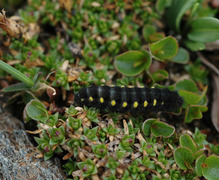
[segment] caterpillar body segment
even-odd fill
[[[75,96],[75,103],[80,106],[86,105],[88,107],[94,107],[98,108],[102,110],[107,109],[113,112],[119,112],[123,113],[128,112],[135,113],[139,113],[163,111],[173,111],[179,109],[183,104],[183,100],[181,96],[179,96],[177,92],[168,90],[167,88],[163,89],[142,87],[144,88],[135,87],[131,88],[127,87],[122,87],[114,86],[116,87],[105,86],[101,86],[94,85],[81,89]]]

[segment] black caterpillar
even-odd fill
[[[80,106],[86,105],[88,107],[96,107],[102,110],[107,109],[113,112],[119,112],[123,113],[127,112],[134,113],[138,113],[136,112],[143,113],[153,111],[155,112],[160,111],[173,111],[179,109],[183,104],[183,100],[181,96],[179,96],[177,92],[168,90],[167,88],[163,89],[153,88],[147,88],[145,87],[141,88],[135,87],[131,88],[125,87],[119,87],[99,86],[94,85],[81,89],[75,96],[75,103]]]

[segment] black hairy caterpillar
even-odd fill
[[[172,111],[176,110],[182,106],[183,100],[181,96],[179,96],[177,92],[168,90],[167,88],[163,89],[153,88],[147,88],[145,87],[141,88],[135,87],[131,88],[114,86],[116,87],[105,86],[101,86],[94,85],[81,89],[75,96],[75,103],[80,106],[86,105],[88,107],[96,107],[102,110],[104,109],[108,109],[113,112],[117,112],[126,113],[124,112],[138,113],[136,112],[142,113],[154,111],[154,112],[161,111]]]

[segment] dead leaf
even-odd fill
[[[92,175],[92,179],[95,180],[99,180],[99,179],[98,175]]]
[[[38,58],[33,61],[29,58],[28,57],[25,61],[25,63],[23,65],[28,68],[35,67],[41,67],[39,66],[43,67],[45,64],[43,61]]]
[[[39,34],[40,30],[40,28],[38,24],[34,23],[29,23],[28,25],[23,28],[23,37],[25,40],[26,41],[30,40],[31,39],[36,35]]]
[[[45,156],[41,153],[38,154],[34,157],[39,158],[43,158]]]
[[[82,175],[82,171],[81,170],[77,170],[73,172],[72,175],[74,177],[80,177],[80,180],[83,180],[84,179]]]
[[[59,3],[60,7],[65,9],[69,12],[67,13],[71,13],[71,9],[73,6],[73,0],[59,0]]]
[[[66,160],[72,157],[74,155],[70,153],[68,153],[61,159]]]
[[[4,10],[3,8],[2,13],[0,13],[0,28],[4,29],[2,30],[4,31],[12,37],[18,38],[18,39],[22,37],[22,28],[14,21],[7,18],[6,19],[6,14]]]
[[[124,132],[125,134],[129,134],[128,124],[127,124],[126,120],[123,119]]]

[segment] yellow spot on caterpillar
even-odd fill
[[[91,101],[93,101],[93,97],[89,97],[89,101],[93,102]]]
[[[153,85],[151,88],[155,88]]]
[[[137,108],[138,106],[138,102],[135,101],[133,105],[134,108]]]
[[[124,88],[126,86],[122,85],[121,88]]]
[[[158,100],[154,99],[153,104],[153,106],[156,106],[157,101]]]
[[[112,100],[111,103],[112,106],[115,106],[116,105],[116,101],[114,100]]]
[[[101,96],[100,101],[101,104],[102,102],[103,104],[104,100]]]
[[[115,85],[110,85],[110,87],[115,87]]]
[[[128,102],[123,102],[122,106],[125,108],[128,104],[126,103]]]
[[[160,104],[163,105],[165,103],[163,102]]]
[[[147,107],[148,103],[147,101],[144,101],[144,107]]]
[[[81,98],[81,102],[85,101],[83,100],[85,99]]]

